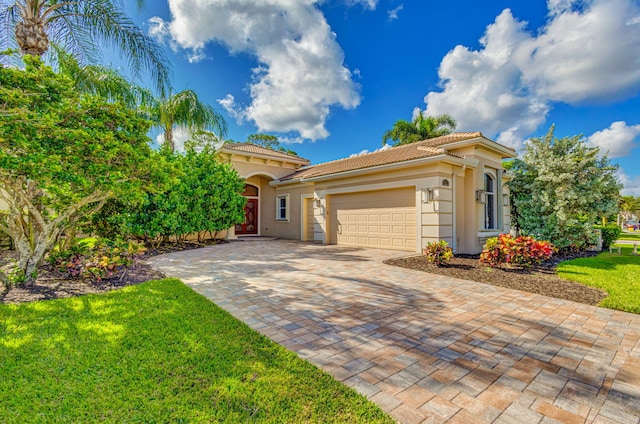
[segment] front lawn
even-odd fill
[[[14,305],[0,305],[0,423],[54,422],[332,422],[393,422],[379,408],[317,368],[259,334],[175,279],[162,279],[102,294]]]
[[[568,280],[576,281],[589,286],[603,289],[610,295],[599,304],[603,307],[636,313],[640,313],[640,256],[632,255],[633,247],[629,245],[621,245],[621,254],[605,252],[593,257],[581,258],[560,263],[557,267],[557,272],[559,276]]]
[[[627,232],[622,232],[618,238],[620,240],[624,240],[635,241],[640,242],[640,231],[631,233]]]

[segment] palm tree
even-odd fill
[[[190,90],[185,90],[168,97],[157,99],[150,109],[150,116],[155,125],[163,130],[165,142],[171,151],[175,151],[175,146],[173,138],[173,130],[175,126],[184,127],[192,133],[195,133],[204,131],[217,132],[218,139],[226,136],[227,126],[224,118],[209,105],[202,102],[194,91]]]
[[[70,1],[48,0],[0,0],[0,43],[4,48],[19,47],[22,54],[42,57],[53,43],[60,45],[62,49],[71,53],[83,62],[95,62],[98,57],[97,48],[101,43],[120,51],[127,60],[136,78],[145,69],[151,73],[161,93],[169,86],[170,73],[168,63],[162,49],[133,22],[124,12],[120,0],[84,0]],[[144,2],[138,0],[138,7]]]
[[[114,69],[106,66],[98,65],[81,65],[74,56],[68,53],[56,46],[53,47],[57,56],[57,67],[59,72],[70,77],[73,81],[77,90],[81,92],[99,96],[109,101],[120,102],[132,109],[146,109],[152,105],[156,100],[151,91],[136,84],[130,81]]]
[[[429,116],[425,117],[423,113],[419,112],[412,122],[401,120],[396,121],[392,129],[385,132],[383,136],[382,144],[386,145],[388,140],[392,140],[397,141],[396,146],[408,144],[426,139],[438,137],[449,134],[454,130],[457,124],[454,118],[447,114],[436,116]]]

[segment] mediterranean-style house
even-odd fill
[[[502,167],[502,159],[516,157],[515,151],[485,137],[479,132],[461,132],[375,152],[315,165],[305,159],[248,143],[228,144],[220,148],[219,157],[232,165],[246,182],[244,194],[247,198],[245,222],[230,229],[226,237],[233,239],[239,236],[268,236],[349,246],[382,248],[418,252],[430,241],[446,240],[456,253],[479,253],[486,239],[510,231],[510,211],[508,200],[507,176]]]

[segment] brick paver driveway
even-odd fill
[[[400,422],[527,423],[637,423],[640,415],[640,316],[522,292],[383,265],[382,260],[401,254],[393,251],[325,246],[286,241],[243,241],[202,249],[169,254],[151,259],[153,265],[171,276],[175,276],[247,324],[320,367],[373,400]]]

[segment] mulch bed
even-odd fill
[[[587,252],[556,258],[540,266],[531,268],[491,268],[480,263],[477,256],[466,256],[462,255],[452,258],[450,262],[440,267],[428,262],[424,256],[417,256],[393,259],[385,261],[386,264],[467,280],[559,298],[592,305],[597,305],[608,295],[605,291],[574,282],[559,278],[556,273],[556,267],[559,262],[581,256],[591,256],[596,254]]]
[[[561,279],[556,274],[555,270],[557,263],[577,256],[592,255],[589,253],[557,258],[538,267],[528,269],[516,268],[490,268],[479,263],[477,256],[456,256],[446,265],[439,267],[427,262],[424,256],[416,256],[387,260],[385,263],[406,268],[530,292],[592,305],[597,305],[607,296],[606,292],[577,283]],[[143,259],[156,255],[178,251],[194,249],[220,243],[220,239],[201,243],[192,242],[180,243],[166,243],[157,248],[149,248],[136,266],[127,270],[124,275],[99,281],[82,279],[70,279],[48,266],[43,266],[35,283],[29,286],[11,287],[0,286],[0,303],[11,304],[50,299],[63,298],[108,291],[154,279],[165,278],[164,274],[151,268]],[[0,266],[8,259],[15,257],[16,252],[0,251]]]
[[[136,266],[127,269],[123,275],[103,279],[99,281],[88,279],[71,279],[47,265],[41,267],[35,283],[27,286],[9,287],[0,285],[0,303],[13,304],[42,300],[73,297],[88,294],[101,293],[155,279],[166,278],[164,274],[151,268],[146,262],[145,258],[161,254],[179,251],[195,249],[224,242],[219,240],[210,240],[200,243],[193,242],[175,243],[165,243],[157,248],[148,248]],[[17,257],[16,252],[0,250],[0,267],[8,260]]]

